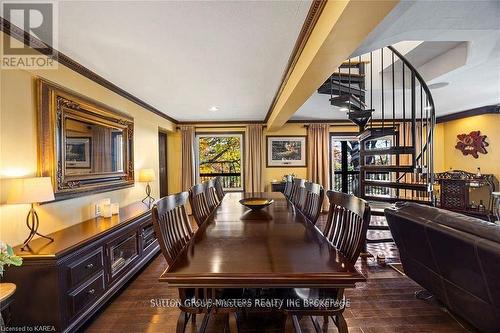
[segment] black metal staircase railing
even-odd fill
[[[359,127],[360,159],[359,196],[372,201],[392,202],[404,200],[430,204],[434,202],[432,187],[434,181],[433,166],[433,131],[435,124],[435,110],[433,98],[426,82],[410,62],[391,45],[376,51],[344,62],[318,90],[319,93],[330,95],[330,103],[341,111],[345,111],[348,118]],[[378,148],[370,143],[389,138],[392,143],[390,147]],[[385,165],[375,162],[382,156],[387,156]],[[373,177],[378,174],[383,177]]]
[[[358,126],[360,146],[359,154],[360,162],[360,170],[355,193],[371,202],[372,215],[384,215],[383,210],[386,205],[398,201],[413,201],[426,204],[433,204],[435,200],[433,195],[434,171],[433,153],[434,147],[435,107],[432,95],[425,81],[412,64],[391,45],[379,50],[345,61],[318,90],[319,93],[330,95],[330,103],[337,108],[336,112],[345,111],[348,119]],[[377,237],[367,239],[367,243],[393,242],[388,226],[382,221],[374,219],[368,227]]]

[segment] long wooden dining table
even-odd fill
[[[355,283],[366,281],[365,277],[335,249],[315,225],[310,222],[279,192],[267,193],[227,193],[218,207],[200,227],[183,251],[172,265],[166,269],[160,277],[160,281],[167,282],[169,286],[183,288],[285,288],[293,287],[310,288],[314,287],[347,288],[355,287]],[[274,199],[274,203],[264,209],[256,211],[250,210],[239,203],[239,199],[251,197]]]

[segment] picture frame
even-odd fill
[[[306,136],[266,136],[266,167],[306,167],[307,165],[306,159],[307,151],[307,143]]]
[[[91,144],[91,137],[68,137],[66,140],[66,149],[65,158],[66,168],[90,169],[92,164],[91,157],[92,156],[91,151],[92,147]]]
[[[134,172],[134,118],[128,114],[54,83],[38,77],[36,82],[38,111],[37,128],[39,137],[38,142],[38,175],[45,177],[51,177],[56,201],[79,197],[133,186],[135,181]],[[108,170],[94,170],[97,162],[95,152],[96,137],[88,135],[88,131],[74,130],[68,125],[73,122],[79,122],[91,127],[98,126],[111,131],[120,131],[122,139],[120,148],[121,156],[120,168]],[[78,158],[69,158],[70,166],[67,162],[66,151],[80,143],[79,150],[74,152]],[[99,156],[111,161],[113,167],[113,154],[99,152]],[[70,146],[66,147],[69,140]]]

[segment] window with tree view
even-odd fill
[[[242,152],[243,138],[242,134],[199,134],[196,136],[197,148],[197,178],[198,182],[204,181],[218,176],[222,177],[223,186],[226,190],[243,191],[243,181]]]

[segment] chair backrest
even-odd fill
[[[217,176],[215,179],[215,188],[217,196],[219,202],[222,201],[223,198],[225,194],[223,188],[223,181],[221,176]]]
[[[292,192],[290,197],[290,201],[297,207],[300,203],[302,199],[304,193],[303,191],[305,184],[305,180],[296,178],[293,181],[292,188]]]
[[[284,192],[285,197],[289,198],[292,192],[293,180],[293,176],[291,175],[286,175],[285,185]]]
[[[318,184],[310,182],[306,182],[305,185],[305,195],[304,193],[302,212],[306,216],[308,220],[315,224],[321,212],[324,199],[324,190],[322,186]]]
[[[152,217],[154,229],[162,252],[168,264],[171,265],[182,250],[192,237],[193,233],[185,207],[189,195],[186,191],[162,198],[156,202],[152,209]]]
[[[191,205],[191,209],[194,217],[198,226],[200,226],[207,218],[210,215],[211,211],[208,204],[206,192],[206,186],[205,182],[200,184],[195,184],[189,191],[189,200]]]
[[[208,207],[211,213],[216,207],[217,207],[220,202],[217,195],[215,185],[215,178],[213,178],[205,182],[205,186],[207,203]]]
[[[370,207],[366,201],[353,195],[332,191],[327,191],[327,195],[329,199],[330,207],[326,226],[323,233],[337,249],[340,252],[352,263],[355,263],[358,258],[366,239],[367,231],[371,216]]]

